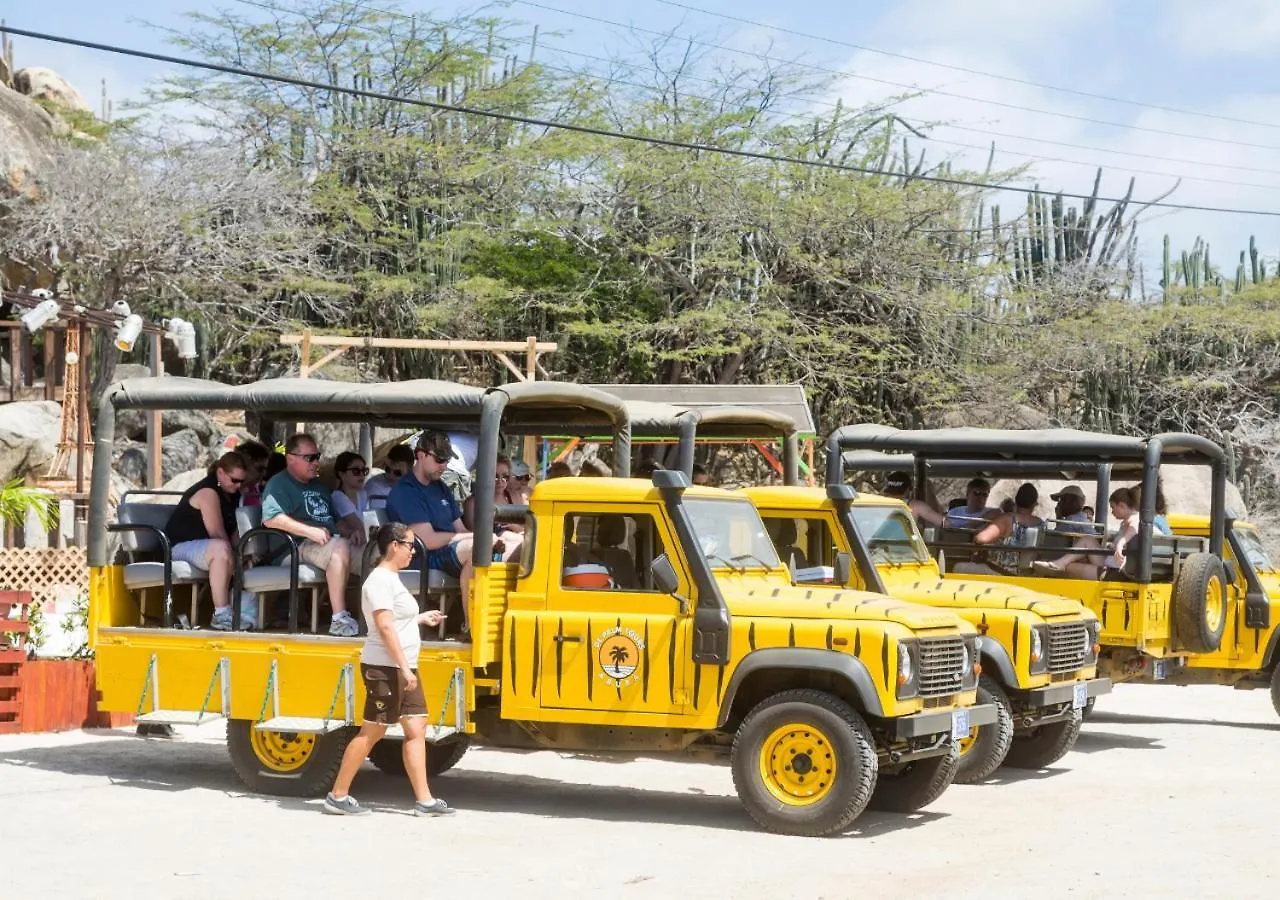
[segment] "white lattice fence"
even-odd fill
[[[64,596],[69,588],[77,592],[87,591],[89,574],[85,548],[0,548],[0,590],[14,590],[31,591],[36,602],[54,601],[60,595]]]

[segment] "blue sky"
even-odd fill
[[[1105,165],[1104,193],[1119,195],[1136,175],[1138,198],[1154,198],[1184,178],[1172,201],[1217,206],[1280,211],[1280,104],[1274,48],[1280,43],[1280,3],[1269,0],[909,0],[869,2],[727,0],[680,0],[704,13],[655,0],[537,0],[543,7],[517,2],[505,14],[541,29],[539,59],[568,66],[583,62],[565,51],[594,52],[637,46],[622,30],[580,17],[593,16],[794,60],[821,69],[852,73],[833,90],[849,103],[860,104],[903,93],[883,81],[918,86],[927,93],[900,106],[904,118],[948,124],[934,128],[929,158],[953,157],[959,164],[980,165],[994,139],[1001,167],[1032,163],[1031,180],[1050,190],[1088,191],[1096,165]],[[11,25],[164,52],[164,33],[143,23],[179,28],[191,3],[133,0],[127,17],[110,3],[64,0],[39,6],[24,3],[4,14]],[[1152,210],[1141,232],[1144,260],[1155,264],[1166,230],[1178,249],[1203,234],[1229,276],[1252,233],[1270,260],[1280,259],[1280,218]],[[49,66],[65,75],[96,106],[102,78],[115,101],[135,95],[161,65],[19,38],[16,64]],[[1149,104],[1117,103],[958,70],[967,69]],[[475,4],[421,4],[408,0],[400,8],[442,14]],[[216,5],[252,15],[254,10],[238,0],[220,0]],[[926,63],[853,48],[849,44],[914,57]],[[1007,194],[1000,202],[1009,212],[1020,207],[1019,198]],[[1164,105],[1226,118],[1212,118],[1155,108]],[[779,27],[832,39],[824,41],[783,33]],[[757,21],[757,26],[729,20],[716,13]],[[1079,118],[1047,115],[1029,110],[1050,110]],[[1160,275],[1148,270],[1149,288]]]

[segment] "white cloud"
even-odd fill
[[[1174,0],[1161,20],[1164,24],[1161,29],[1171,41],[1177,51],[1203,57],[1260,53],[1273,54],[1280,37],[1280,5],[1273,0]]]

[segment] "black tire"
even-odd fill
[[[1183,647],[1193,652],[1202,653],[1215,652],[1220,646],[1225,629],[1227,605],[1226,580],[1221,560],[1210,553],[1193,553],[1184,560],[1173,588],[1173,614],[1175,635]],[[1210,603],[1210,597],[1216,598],[1216,603]]]
[[[1022,733],[1015,733],[1012,745],[1004,763],[1008,767],[1023,769],[1043,769],[1061,759],[1074,745],[1079,735],[1082,719],[1078,710],[1067,720],[1037,727]]]
[[[427,744],[427,768],[429,777],[435,777],[445,773],[457,765],[470,747],[470,738],[464,734],[436,744]]]
[[[1270,684],[1270,694],[1273,707],[1278,716],[1280,713],[1280,664],[1273,671]]]
[[[731,768],[736,792],[750,816],[765,829],[780,833],[804,836],[826,836],[842,831],[867,808],[877,779],[878,761],[872,734],[861,716],[844,700],[822,691],[800,689],[781,692],[762,701],[749,712],[735,734],[731,755]],[[760,764],[766,740],[778,730],[791,725],[807,739],[806,724],[827,739],[819,743],[830,750],[826,755],[835,762],[835,779],[820,800],[802,805],[793,805],[778,798],[765,783]],[[816,778],[821,778],[821,761],[814,763],[809,753],[803,754]]]
[[[453,768],[462,759],[470,745],[470,737],[461,736],[436,744],[427,743],[427,768],[429,778],[441,775]],[[403,744],[401,740],[384,738],[374,745],[369,754],[369,760],[384,774],[396,777],[407,777],[402,754]]]
[[[952,742],[946,754],[907,763],[899,772],[880,772],[870,804],[871,808],[881,811],[904,813],[910,813],[922,809],[938,799],[954,780],[959,766],[960,756],[958,743]]]
[[[1096,697],[1089,697],[1085,706],[1081,711],[1081,717],[1082,721],[1087,721],[1092,713],[1096,703]]]
[[[313,741],[310,753],[298,767],[285,772],[274,769],[260,758],[254,748],[253,722],[246,720],[230,720],[227,724],[227,746],[232,765],[241,781],[253,792],[294,797],[317,797],[325,795],[332,786],[348,743],[358,730],[352,726],[321,735],[280,735],[278,739],[287,744],[295,742],[306,743]]]
[[[1013,741],[1014,727],[1010,703],[1003,689],[993,678],[985,674],[980,677],[977,696],[977,704],[994,704],[998,719],[992,724],[975,727],[974,739],[963,746],[955,779],[955,783],[966,784],[980,783],[992,775],[1003,763]]]

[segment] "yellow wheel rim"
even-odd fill
[[[1205,624],[1210,632],[1216,633],[1222,624],[1225,613],[1223,598],[1222,583],[1215,577],[1210,579],[1206,589],[1205,606]]]
[[[313,753],[317,737],[312,734],[282,733],[250,729],[251,745],[257,760],[265,767],[276,772],[286,773],[300,770],[307,762]]]
[[[837,773],[836,752],[829,739],[820,729],[808,724],[787,724],[776,729],[768,736],[761,747],[759,760],[760,776],[766,788],[778,801],[791,806],[807,806],[821,801],[832,791]]]
[[[966,737],[960,739],[958,743],[959,755],[963,757],[972,751],[977,742],[979,735],[979,727],[973,726],[970,730],[970,734]]]

